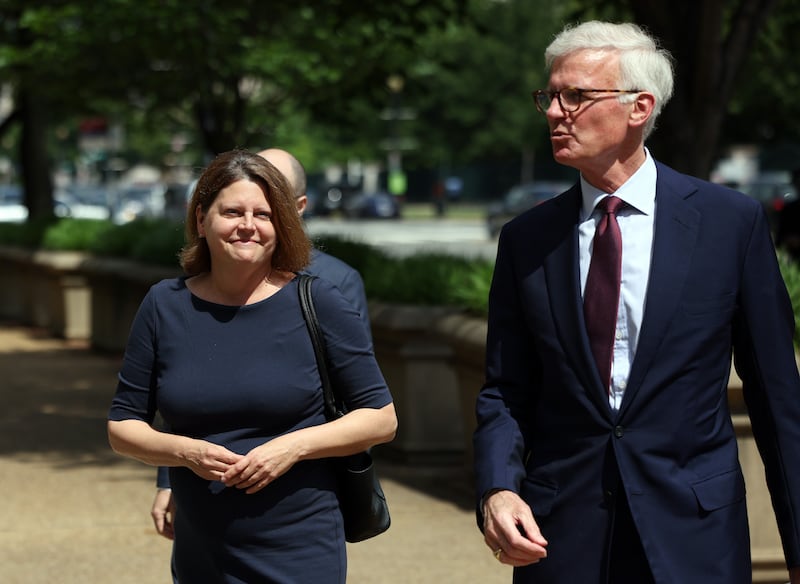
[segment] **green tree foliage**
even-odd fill
[[[470,12],[470,22],[464,24],[454,23],[445,30],[430,36],[425,43],[423,52],[408,73],[410,78],[407,91],[419,111],[419,131],[426,127],[431,135],[429,153],[440,159],[462,162],[488,157],[521,154],[523,150],[533,150],[545,128],[544,118],[535,111],[530,93],[546,84],[543,57],[544,49],[563,20],[570,2],[554,3],[547,0],[512,1],[503,2],[472,1]]]
[[[747,83],[740,73],[746,65],[765,23],[780,0],[647,0],[608,0],[600,10],[590,4],[575,15],[582,18],[602,17],[614,20],[631,20],[647,27],[674,56],[676,81],[674,96],[663,112],[649,145],[659,159],[684,172],[707,178],[720,152],[721,133],[729,108],[742,82]]]
[[[652,30],[676,56],[678,86],[650,146],[659,158],[685,171],[706,176],[720,151],[720,131],[730,110],[736,123],[727,135],[738,140],[795,139],[799,130],[794,97],[798,79],[791,62],[800,12],[800,0],[609,0],[603,3],[575,0],[403,0],[380,2],[296,0],[290,3],[157,0],[0,0],[0,80],[13,90],[15,108],[0,122],[0,136],[18,136],[17,152],[32,218],[48,217],[52,211],[51,159],[75,148],[77,119],[98,114],[127,128],[128,144],[140,155],[153,158],[170,150],[173,135],[185,135],[195,165],[202,165],[212,154],[235,147],[261,148],[275,145],[292,148],[311,169],[327,158],[342,162],[353,156],[374,160],[383,158],[382,143],[400,128],[414,148],[403,153],[409,166],[439,168],[487,160],[514,161],[522,171],[507,179],[514,182],[533,177],[535,161],[551,160],[544,121],[534,109],[529,92],[546,84],[542,50],[564,23],[593,18],[638,21]],[[380,116],[388,107],[415,114],[396,126]],[[402,91],[392,91],[386,84],[391,75],[404,80]]]
[[[740,73],[753,49],[757,36],[779,0],[743,0],[729,1],[717,0],[699,3],[689,0],[666,2],[637,2],[629,0],[633,14],[637,21],[649,27],[664,43],[676,59],[676,85],[674,98],[664,111],[661,123],[662,130],[654,136],[653,148],[663,160],[688,173],[708,177],[714,162],[719,155],[721,130],[730,104],[739,85]]]
[[[794,61],[800,49],[800,0],[781,0],[771,14],[757,38],[753,52],[742,71],[723,128],[723,142],[728,144],[755,143],[762,145],[761,167],[766,170],[792,170],[800,167],[800,116],[797,112],[800,108],[800,72]]]
[[[390,3],[366,3],[341,0],[272,3],[249,0],[231,3],[220,0],[203,0],[189,4],[175,0],[107,0],[103,2],[47,0],[35,3],[0,0],[0,17],[5,34],[0,41],[0,75],[14,87],[16,108],[7,121],[23,122],[21,165],[32,218],[52,207],[48,170],[47,133],[50,125],[93,112],[135,119],[137,111],[152,120],[177,127],[187,122],[187,111],[206,157],[237,146],[264,146],[276,127],[276,117],[285,113],[285,103],[318,116],[322,124],[339,119],[350,100],[376,94],[388,75],[413,52],[416,41],[431,27],[436,27],[461,13],[461,0],[403,0]]]
[[[674,97],[663,113],[649,146],[660,159],[685,172],[706,177],[722,151],[722,129],[730,110],[753,104],[751,123],[735,124],[742,140],[762,141],[767,133],[776,133],[780,120],[799,119],[792,99],[796,83],[792,61],[800,8],[799,0],[611,0],[601,3],[579,0],[563,2],[508,0],[500,2],[485,0],[469,4],[473,27],[459,26],[433,39],[418,67],[429,75],[420,79],[423,121],[442,148],[440,155],[470,160],[493,155],[507,156],[514,145],[522,153],[540,152],[549,157],[543,122],[526,101],[531,90],[547,83],[541,53],[562,25],[594,19],[637,22],[650,30],[675,57],[676,84]],[[795,121],[782,123],[783,130],[796,138]],[[437,131],[451,140],[440,140]]]
[[[419,105],[420,117],[416,131],[430,140],[424,153],[438,160],[465,160],[522,155],[523,179],[535,151],[549,157],[544,121],[535,111],[529,99],[530,90],[547,84],[542,55],[546,45],[563,25],[594,19],[639,22],[656,35],[675,58],[676,86],[674,95],[648,145],[660,159],[688,173],[707,177],[721,150],[722,129],[730,108],[738,102],[768,104],[774,92],[786,88],[777,98],[788,107],[778,110],[784,117],[792,112],[792,66],[786,62],[793,50],[780,57],[786,38],[794,38],[800,14],[799,0],[712,0],[699,3],[693,0],[609,0],[603,3],[580,0],[556,3],[540,0],[477,0],[469,4],[469,23],[459,23],[428,39],[424,52],[411,69],[407,93]],[[774,80],[784,70],[781,82],[756,84],[748,82],[753,78],[740,74],[746,67]],[[757,129],[765,124],[737,126],[753,140],[758,139]],[[752,58],[756,46],[762,47]]]

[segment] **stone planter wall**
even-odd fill
[[[435,323],[454,312],[451,308],[370,304],[370,316],[376,356],[392,393],[400,423],[395,441],[382,447],[382,453],[410,462],[449,464],[460,464],[463,458],[464,446],[464,430],[460,404],[459,378],[453,366],[453,349],[448,340],[434,334]]]
[[[32,252],[15,249],[0,249],[0,316],[47,329],[55,336],[70,339],[86,339],[89,335],[89,316],[91,304],[91,293],[81,267],[87,256],[77,252]]]
[[[181,270],[143,264],[124,260],[92,258],[84,262],[82,270],[92,291],[89,340],[92,348],[107,352],[122,352],[125,348],[130,327],[140,304],[150,287],[162,279],[174,277],[180,274]]]
[[[28,323],[32,323],[32,312],[30,298],[30,272],[39,271],[33,260],[34,252],[10,248],[0,248],[0,317],[7,319]]]
[[[476,399],[484,381],[485,347],[487,325],[486,320],[457,314],[452,314],[436,321],[433,328],[437,337],[452,347],[451,365],[456,375],[460,407],[459,411],[462,421],[463,451],[462,460],[467,476],[471,477],[473,473],[473,450],[472,435],[476,427],[475,410]]]

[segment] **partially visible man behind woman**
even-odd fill
[[[258,154],[234,150],[216,157],[200,178],[187,213],[187,244],[180,255],[185,276],[156,284],[146,296],[133,323],[109,417],[109,438],[114,451],[150,464],[171,467],[170,479],[176,503],[174,563],[180,582],[346,582],[345,545],[332,458],[355,453],[393,439],[397,423],[391,396],[375,359],[359,314],[334,286],[319,278],[313,282],[313,296],[328,348],[332,378],[350,413],[338,420],[326,423],[317,364],[299,305],[295,274],[308,264],[311,245],[303,229],[290,186],[280,172]],[[171,433],[157,431],[151,424],[159,411]]]

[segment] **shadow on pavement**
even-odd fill
[[[82,465],[107,465],[120,459],[109,449],[105,427],[106,414],[114,389],[119,358],[93,355],[84,347],[72,346],[66,341],[48,338],[36,329],[18,327],[4,323],[0,330],[0,395],[5,406],[0,414],[0,455],[52,460],[55,467]]]
[[[393,480],[434,498],[449,502],[464,510],[471,511],[475,508],[472,479],[462,465],[414,465],[407,463],[403,463],[381,457],[379,450],[375,455],[376,466],[379,477]]]

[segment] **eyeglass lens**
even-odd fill
[[[564,111],[571,112],[576,110],[580,105],[582,96],[579,90],[571,88],[567,88],[560,91],[554,92],[550,92],[542,90],[535,93],[536,104],[543,113],[548,110],[554,98],[557,98],[560,106]]]

